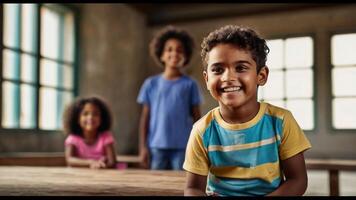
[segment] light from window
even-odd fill
[[[332,124],[334,128],[339,129],[356,129],[356,70],[356,58],[355,54],[356,50],[356,36],[355,32],[350,34],[339,34],[332,36],[331,43],[331,62],[333,66],[332,71],[332,96],[333,94],[332,103]]]

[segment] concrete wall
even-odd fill
[[[356,18],[354,13],[356,12],[356,4],[352,5],[338,5],[333,7],[283,12],[267,13],[237,17],[210,19],[195,21],[175,23],[173,24],[184,28],[191,32],[197,44],[197,51],[194,56],[188,74],[200,81],[201,86],[204,92],[205,103],[202,107],[203,114],[217,105],[206,89],[202,74],[202,67],[200,55],[200,45],[203,38],[211,31],[228,24],[240,24],[249,26],[255,29],[266,38],[273,38],[291,35],[311,34],[315,39],[315,75],[316,115],[316,130],[306,135],[311,141],[313,148],[305,153],[306,157],[341,158],[351,158],[356,159],[356,132],[345,132],[332,130],[330,126],[331,94],[330,59],[329,44],[330,34],[334,32],[340,32],[350,30],[356,31]],[[163,26],[158,26],[150,27],[150,37]],[[155,68],[154,64],[150,61],[151,69]]]
[[[138,134],[138,124],[140,108],[136,101],[137,94],[141,85],[140,84],[146,76],[146,56],[147,52],[146,41],[146,22],[144,16],[126,5],[120,4],[83,4],[82,9],[80,28],[80,45],[81,55],[80,59],[79,88],[79,92],[80,96],[86,96],[97,95],[105,99],[111,107],[114,118],[113,129],[117,143],[116,148],[117,152],[127,154],[137,152]]]

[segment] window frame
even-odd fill
[[[327,34],[329,51],[327,52],[328,54],[328,61],[327,59],[328,66],[328,71],[327,75],[329,82],[328,80],[328,84],[327,97],[328,95],[327,101],[328,109],[327,124],[328,131],[331,135],[338,134],[355,134],[356,130],[356,128],[346,129],[338,129],[334,127],[333,128],[332,122],[333,124],[333,107],[332,103],[335,96],[333,96],[332,91],[333,84],[332,81],[332,71],[334,67],[332,63],[332,38],[334,35],[343,34],[347,34],[352,33],[356,34],[356,29],[354,28],[347,28],[349,29],[337,30],[329,30]]]
[[[316,102],[317,101],[318,93],[316,85],[317,87],[317,72],[316,67],[318,64],[316,48],[317,46],[317,39],[316,32],[305,32],[301,33],[297,33],[281,34],[282,35],[277,34],[265,37],[265,41],[270,40],[282,39],[284,43],[288,38],[306,37],[310,37],[312,39],[313,43],[312,45],[313,49],[312,54],[313,52],[313,60],[312,64],[310,68],[311,69],[313,73],[312,78],[313,76],[312,84],[313,90],[313,94],[312,98],[309,98],[312,100],[313,110],[314,128],[310,130],[306,130],[302,129],[306,134],[314,134],[318,132],[319,132],[320,127],[319,126],[319,117],[317,114],[318,110]],[[281,70],[284,74],[283,80],[285,81],[286,79],[285,75],[286,77],[285,71],[286,73],[287,69],[284,64]],[[284,93],[286,90],[286,86],[284,81],[283,87]],[[287,101],[288,99],[289,98],[285,97],[280,100]],[[291,98],[294,99],[300,99],[298,98]],[[268,79],[267,81],[266,85],[267,83],[268,85]],[[266,99],[261,98],[264,100]]]
[[[62,132],[62,128],[49,130],[45,129],[40,129],[39,127],[40,103],[39,105],[40,97],[40,89],[42,85],[40,83],[40,63],[41,59],[48,59],[47,57],[43,57],[41,54],[41,9],[43,6],[51,8],[63,10],[67,10],[73,13],[73,23],[74,21],[73,34],[74,38],[73,43],[73,60],[72,64],[73,68],[73,98],[77,98],[79,91],[79,82],[78,78],[79,64],[79,22],[79,9],[73,5],[68,4],[48,3],[32,3],[38,6],[36,23],[38,24],[36,28],[37,34],[36,36],[37,40],[36,49],[37,53],[33,54],[22,50],[21,47],[18,49],[6,47],[3,44],[3,32],[4,8],[4,4],[0,4],[0,9],[1,13],[0,20],[1,31],[0,35],[2,42],[1,42],[0,65],[0,80],[1,84],[8,79],[3,79],[3,50],[6,49],[14,50],[20,53],[20,57],[23,53],[35,56],[36,70],[36,81],[32,84],[35,88],[36,98],[35,96],[36,106],[35,112],[36,118],[35,128],[5,128],[0,124],[0,133],[34,133],[55,133]],[[0,122],[2,121],[2,112],[3,90],[1,85],[0,90]],[[24,82],[21,79],[15,83],[19,85]],[[18,105],[21,101],[21,94],[17,101]],[[58,91],[63,91],[58,89],[62,87],[53,87]],[[57,63],[64,63],[57,60],[53,60]],[[22,2],[17,4],[23,4]],[[22,26],[19,23],[18,26]]]

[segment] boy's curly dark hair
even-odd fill
[[[194,42],[192,38],[188,32],[184,30],[171,25],[169,25],[161,30],[160,32],[155,35],[150,44],[150,53],[151,55],[154,59],[157,64],[164,66],[164,64],[160,59],[162,55],[164,47],[165,44],[168,39],[175,39],[179,40],[182,44],[184,49],[185,61],[183,65],[185,66],[190,62],[193,51],[194,46]]]
[[[63,116],[63,124],[64,132],[66,135],[71,134],[82,136],[83,132],[79,124],[79,120],[80,114],[83,109],[85,105],[85,104],[90,103],[96,106],[100,111],[101,123],[98,129],[98,134],[102,133],[103,131],[110,130],[112,121],[112,116],[108,106],[107,105],[103,100],[98,97],[89,97],[87,98],[79,98],[74,101],[69,105],[67,106]]]
[[[259,72],[261,68],[265,66],[267,58],[267,55],[270,51],[267,45],[265,40],[258,35],[254,30],[248,27],[239,26],[233,25],[227,25],[210,33],[208,36],[204,38],[201,47],[202,49],[201,54],[202,60],[204,64],[204,70],[208,69],[207,68],[207,64],[208,54],[216,45],[221,44],[230,44],[235,45],[239,48],[250,51],[253,59],[257,65],[257,72]]]

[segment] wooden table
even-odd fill
[[[306,166],[308,170],[327,170],[329,174],[329,186],[330,196],[339,196],[339,171],[356,171],[356,160],[351,160],[331,159],[306,159]]]
[[[144,196],[183,196],[185,180],[185,172],[181,171],[164,171],[152,170],[130,169],[121,170],[113,169],[96,170],[85,168],[57,167],[40,167],[18,166],[0,166],[0,195],[23,195],[58,196],[67,195],[71,196],[82,195],[89,195]]]

